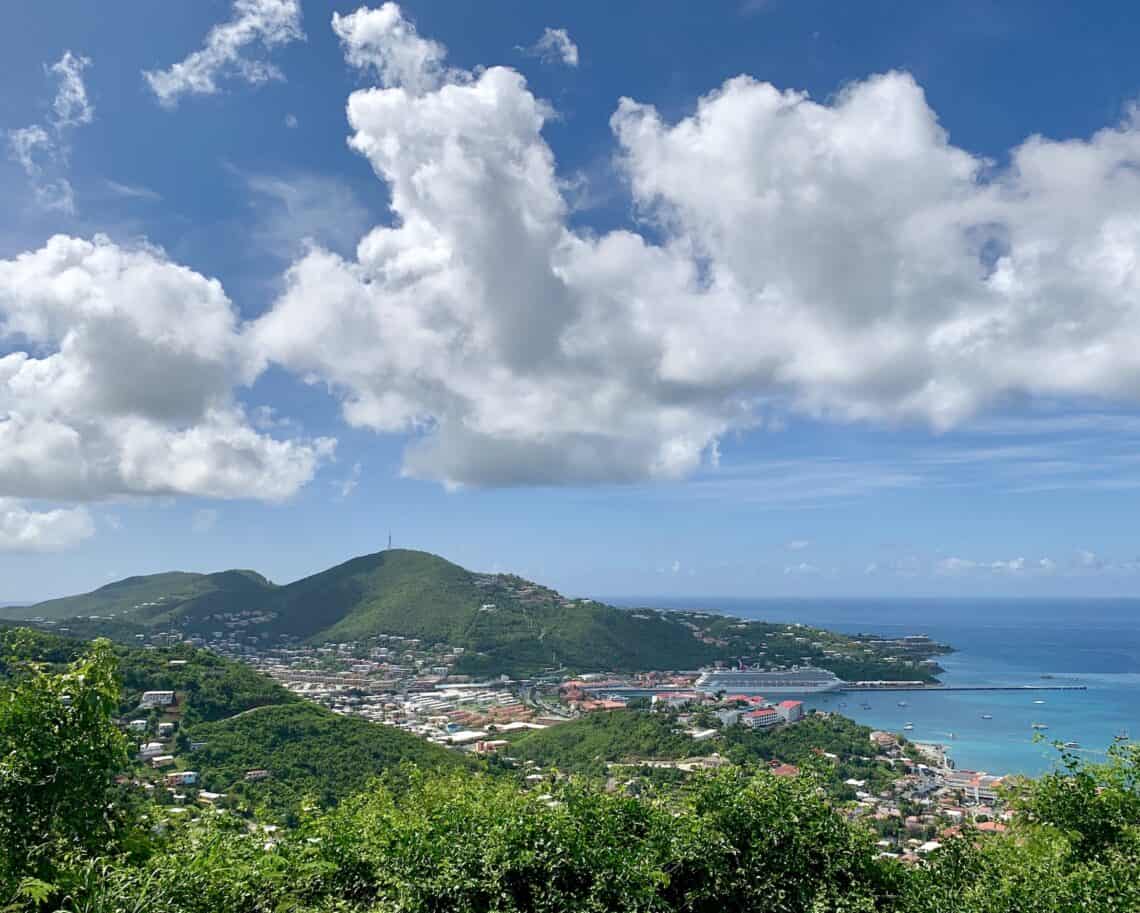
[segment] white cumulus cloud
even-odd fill
[[[392,220],[363,236],[352,259],[315,248],[291,266],[283,295],[252,332],[263,355],[334,391],[350,425],[414,435],[404,457],[404,473],[457,485],[624,481],[685,476],[710,458],[725,434],[757,425],[775,409],[837,421],[918,422],[945,429],[1013,396],[1140,399],[1140,169],[1140,116],[1135,114],[1085,140],[1026,139],[1003,170],[953,144],[912,76],[894,71],[853,83],[827,103],[744,76],[730,80],[700,99],[692,116],[668,123],[653,107],[623,98],[611,121],[637,213],[649,230],[595,234],[571,228],[552,151],[541,134],[551,112],[512,68],[447,69],[442,45],[420,36],[394,3],[333,19],[350,64],[375,70],[380,86],[353,92],[347,106],[352,148],[366,157],[391,194]]]
[[[0,498],[0,550],[50,550],[72,546],[93,535],[95,530],[94,523],[88,511],[83,507],[60,508],[38,511],[30,509],[19,501],[7,498]]]
[[[357,69],[374,71],[382,86],[400,86],[416,92],[434,89],[444,80],[459,78],[459,74],[446,68],[443,63],[447,50],[437,42],[421,37],[412,23],[404,17],[397,3],[388,2],[376,9],[362,7],[348,15],[333,14],[332,27],[341,41],[346,61]]]
[[[125,248],[99,236],[90,241],[56,235],[42,248],[0,263],[0,351],[9,350],[0,359],[0,497],[85,501],[130,494],[190,494],[226,498],[284,499],[308,481],[334,445],[330,440],[275,439],[253,429],[233,395],[234,388],[254,380],[259,367],[240,331],[235,311],[220,284],[170,261],[155,247]]]
[[[276,80],[284,80],[284,73],[264,56],[274,49],[304,38],[299,0],[234,0],[232,19],[209,30],[203,47],[166,69],[144,71],[143,77],[163,107],[175,107],[183,95],[211,95],[220,91],[219,81],[233,79],[254,85]]]

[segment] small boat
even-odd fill
[[[1080,748],[1080,744],[1075,741],[1068,741],[1063,743],[1063,747],[1067,749],[1075,749]]]
[[[914,726],[913,722],[907,722],[903,727],[904,731],[909,731],[913,730]]]
[[[1122,730],[1114,736],[1114,740],[1122,742],[1124,741],[1128,741],[1130,737],[1127,730]]]
[[[985,713],[980,716],[984,720],[992,720],[993,718],[992,714],[986,713]]]
[[[1044,730],[1049,728],[1047,724],[1039,722],[1033,722],[1031,725],[1033,729],[1038,730]]]
[[[905,701],[898,701],[897,704],[898,707],[905,707],[907,706],[907,702]]]
[[[864,703],[860,705],[861,709],[865,710],[869,710],[872,709],[872,705],[868,703]]]
[[[1042,679],[1052,679],[1056,677],[1052,674],[1046,673],[1047,674],[1043,674],[1039,677]]]
[[[1037,705],[1045,704],[1045,700],[1041,699],[1037,699],[1032,702],[1035,704],[1039,704]]]

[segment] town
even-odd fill
[[[383,633],[357,641],[315,645],[294,641],[269,646],[250,628],[258,619],[240,616],[221,619],[220,629],[202,637],[178,631],[155,632],[139,638],[144,649],[189,644],[246,664],[273,679],[298,696],[340,714],[394,727],[455,751],[491,758],[500,766],[518,767],[524,782],[538,789],[564,775],[557,767],[511,757],[512,740],[521,734],[563,725],[586,716],[627,709],[667,715],[673,732],[691,739],[692,753],[682,757],[626,757],[607,763],[608,788],[636,789],[640,778],[670,772],[680,776],[733,763],[710,746],[731,727],[760,731],[798,725],[808,718],[829,718],[829,712],[809,710],[802,699],[701,690],[701,671],[563,675],[555,672],[526,679],[497,678],[478,681],[454,670],[464,656],[464,648]],[[845,758],[821,749],[816,752],[821,765],[858,762],[883,769],[876,787],[854,776],[837,783],[844,799],[839,805],[848,819],[862,821],[877,833],[881,854],[911,862],[937,849],[945,838],[969,826],[983,832],[1004,830],[1008,815],[999,799],[1002,778],[955,768],[942,745],[912,743],[895,733],[872,731],[864,750]],[[137,712],[122,723],[138,741],[138,784],[160,798],[174,817],[226,804],[227,795],[201,788],[193,754],[204,746],[179,737],[178,695],[172,691],[149,691],[142,694]],[[801,768],[778,757],[767,763],[775,776],[798,776]],[[243,777],[249,783],[273,777],[272,769],[251,766]],[[900,639],[904,651],[914,645]]]

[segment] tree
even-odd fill
[[[115,659],[109,641],[94,641],[88,652],[55,674],[39,663],[12,663],[13,680],[0,686],[0,886],[12,886],[20,877],[50,878],[54,861],[69,852],[105,850],[120,821],[121,809],[113,802],[114,778],[127,764],[127,742],[112,720],[119,698]],[[19,644],[14,645],[13,653],[19,656]]]

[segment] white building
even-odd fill
[[[170,706],[175,703],[175,691],[145,691],[140,701],[140,707],[147,708]]]

